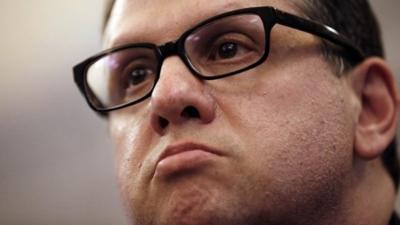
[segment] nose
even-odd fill
[[[200,80],[191,74],[191,73],[183,63],[177,56],[173,56],[167,58],[164,62],[160,72],[160,77],[153,91],[150,102],[151,106],[151,125],[154,130],[161,135],[163,135],[168,127],[181,125],[190,121],[202,124],[210,123],[215,117],[215,103],[209,91],[204,85],[204,81]]]

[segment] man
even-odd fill
[[[369,5],[365,0],[301,0],[295,1],[259,0],[171,1],[155,0],[117,0],[113,6],[104,36],[106,50],[74,67],[75,80],[92,108],[108,119],[112,138],[114,142],[120,188],[127,211],[133,224],[150,225],[228,224],[233,225],[295,224],[310,225],[376,225],[399,224],[394,212],[394,202],[398,177],[394,143],[399,101],[394,76],[383,59],[379,30]]]

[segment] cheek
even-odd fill
[[[149,126],[145,126],[146,118],[144,117],[145,113],[136,112],[135,117],[131,116],[131,113],[127,113],[122,111],[122,112],[114,115],[110,117],[110,130],[114,146],[116,164],[116,170],[118,179],[118,183],[123,204],[129,215],[134,212],[131,209],[135,208],[134,202],[146,202],[145,199],[147,195],[145,191],[147,189],[144,185],[143,181],[151,172],[145,165],[146,154],[148,153],[148,149],[152,147],[152,139],[150,133]]]
[[[233,113],[225,115],[232,129],[242,142],[239,154],[244,159],[242,163],[253,174],[260,174],[259,180],[268,181],[268,190],[273,190],[285,196],[293,194],[292,199],[295,200],[303,197],[297,196],[293,197],[296,192],[304,195],[324,192],[327,186],[335,185],[339,187],[344,174],[348,173],[352,166],[353,123],[349,104],[346,98],[346,89],[341,80],[324,71],[317,71],[307,74],[296,73],[284,70],[279,72],[279,77],[272,77],[268,80],[258,81],[259,85],[254,85],[252,90],[240,96],[230,95],[228,99],[220,100],[222,111]],[[301,67],[299,71],[308,71]],[[324,76],[333,76],[325,79]]]
[[[109,121],[110,125],[110,130],[113,141],[118,178],[120,185],[129,185],[134,179],[141,169],[145,154],[150,141],[149,135],[146,136],[148,129],[144,127],[145,120],[138,114],[134,117],[130,116],[130,114],[122,112],[111,116]]]
[[[247,134],[253,133],[252,137],[248,137],[244,140],[253,140],[250,144],[255,145],[254,148],[260,150],[259,154],[267,153],[272,163],[282,163],[286,166],[277,166],[277,168],[293,168],[298,171],[297,167],[301,166],[300,169],[307,169],[307,165],[315,167],[321,165],[327,166],[342,162],[351,162],[350,157],[352,152],[351,121],[351,117],[347,117],[346,106],[338,99],[333,96],[322,96],[317,93],[313,93],[317,95],[308,95],[304,92],[299,92],[294,94],[279,96],[267,106],[255,107],[247,113],[248,120],[244,121],[247,125]],[[257,103],[262,105],[262,102]]]
[[[110,127],[110,131],[113,142],[115,154],[117,165],[121,164],[123,160],[129,153],[131,149],[128,143],[132,143],[137,135],[139,131],[136,127],[138,127],[138,122],[132,118],[128,118],[124,116],[116,115],[111,115],[109,123]]]

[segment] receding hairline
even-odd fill
[[[102,30],[104,31],[106,28],[111,15],[112,11],[115,1],[116,0],[107,0],[105,4],[104,19],[103,17]]]

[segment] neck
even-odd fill
[[[366,162],[361,160],[355,161],[354,168],[354,173],[349,177],[349,181],[346,185],[341,205],[338,209],[336,218],[340,219],[342,222],[332,221],[320,224],[332,224],[355,225],[388,225],[394,209],[395,190],[393,182],[383,165],[380,159]]]

